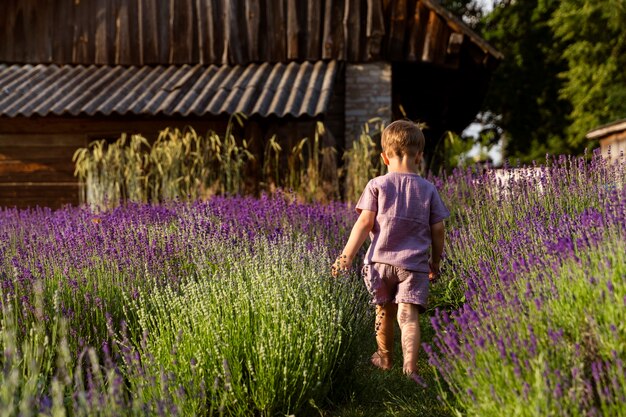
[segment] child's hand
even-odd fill
[[[340,273],[340,271],[347,271],[350,263],[346,255],[340,255],[336,260],[332,266],[331,268],[331,272],[333,276],[333,277],[337,277]]]
[[[431,282],[435,282],[439,277],[440,271],[440,266],[439,262],[433,262],[431,259],[429,262],[429,268],[430,270],[429,275],[429,279]]]

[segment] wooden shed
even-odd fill
[[[472,120],[481,105],[491,74],[503,56],[434,0],[132,0],[5,0],[0,18],[0,206],[46,205],[53,207],[78,202],[78,185],[73,175],[72,152],[97,138],[117,138],[123,132],[153,136],[162,128],[191,126],[201,133],[210,129],[222,132],[232,112],[243,112],[249,116],[243,135],[265,139],[274,134],[286,141],[312,135],[316,120],[325,122],[336,147],[348,146],[366,120],[377,115],[387,122],[405,115],[427,124],[427,152],[446,130],[460,131]]]
[[[592,140],[598,140],[600,144],[601,152],[604,157],[615,160],[624,154],[626,158],[626,119],[622,119],[605,125],[600,126],[586,134],[586,138]]]

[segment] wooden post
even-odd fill
[[[432,63],[434,60],[436,52],[437,42],[438,33],[441,25],[441,23],[437,14],[435,11],[431,11],[429,17],[426,30],[423,53],[422,54],[422,61]]]
[[[335,45],[333,39],[333,30],[332,26],[333,12],[333,0],[326,0],[325,5],[323,28],[322,43],[322,59],[328,59],[333,58],[334,49]]]
[[[403,58],[404,43],[407,21],[407,5],[406,0],[399,0],[392,2],[391,9],[390,25],[388,30],[389,34],[387,51],[388,53],[388,59],[393,60],[402,60]]]
[[[141,59],[144,64],[154,64],[159,62],[159,41],[158,12],[157,0],[140,0],[140,10],[139,14],[140,26],[139,31],[141,39]]]
[[[129,35],[128,5],[124,2],[121,2],[118,11],[117,9],[116,24],[116,36],[115,41],[116,51],[115,64],[122,65],[128,65],[132,64],[131,55]]]
[[[259,48],[260,12],[259,0],[245,0],[245,6],[247,33],[248,45],[248,59],[254,62],[259,61]]]
[[[429,9],[420,1],[416,2],[414,13],[409,26],[409,33],[407,57],[407,61],[416,61],[420,59],[423,51],[425,37],[429,14]]]
[[[346,0],[347,3],[350,3],[350,12],[348,16],[348,37],[347,35],[348,55],[349,59],[353,61],[359,61],[363,59],[362,54],[364,45],[361,45],[362,36],[361,20],[362,20],[361,13],[360,0]]]
[[[108,18],[107,0],[96,0],[96,15],[95,38],[94,42],[95,54],[95,63],[103,65],[105,64],[109,64],[107,52],[109,47],[108,40]]]
[[[380,0],[367,0],[367,16],[366,39],[366,60],[374,60],[380,57],[382,39],[385,33],[384,18],[382,10],[382,4]]]
[[[307,43],[307,57],[312,60],[317,60],[320,56],[320,37],[321,1],[309,1],[307,4],[307,29],[306,33]],[[325,13],[325,19],[329,19],[328,13]]]

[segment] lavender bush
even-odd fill
[[[26,336],[19,337],[15,312],[10,304],[2,309],[2,326],[0,330],[0,346],[4,350],[0,360],[2,371],[0,375],[0,409],[3,416],[28,416],[32,415],[49,416],[134,416],[157,415],[183,415],[177,404],[187,397],[183,391],[175,398],[170,394],[171,390],[164,390],[159,398],[147,398],[127,390],[120,370],[112,361],[106,347],[99,355],[94,348],[85,348],[77,357],[73,357],[68,346],[65,321],[57,316],[52,323],[33,322]],[[133,351],[126,350],[127,362],[133,365],[125,370],[135,375],[140,374],[146,375],[139,360],[132,362],[132,358],[138,358]],[[143,380],[145,385],[155,384],[149,376]],[[162,372],[156,375],[165,380]],[[22,338],[21,345],[15,342]],[[46,327],[53,333],[46,333]],[[105,364],[101,364],[103,357]]]
[[[432,321],[437,333],[432,346],[426,346],[432,364],[437,367],[454,394],[449,404],[467,415],[486,416],[572,416],[621,415],[626,407],[626,388],[623,362],[626,358],[625,339],[626,267],[626,170],[623,162],[610,165],[596,154],[592,159],[563,157],[549,160],[545,166],[523,170],[521,175],[504,183],[490,173],[457,175],[440,186],[449,205],[459,203],[447,247],[447,283],[456,282],[464,301],[463,306],[451,312],[440,311]]]
[[[244,415],[296,412],[309,402],[322,400],[368,315],[362,285],[329,278],[329,265],[345,240],[355,215],[344,204],[312,205],[295,203],[288,195],[271,198],[217,197],[205,202],[164,204],[160,206],[130,204],[97,215],[83,208],[21,210],[0,210],[0,281],[5,321],[12,317],[9,325],[3,325],[5,354],[0,360],[5,370],[13,370],[16,363],[6,346],[14,346],[20,357],[49,358],[34,383],[21,372],[5,371],[5,378],[15,378],[15,390],[3,398],[3,409],[14,410],[22,403],[44,405],[21,407],[31,413],[38,407],[51,412],[58,397],[71,414],[91,414],[75,411],[105,407],[114,414],[122,408],[125,414],[214,414]],[[42,352],[25,347],[48,338]],[[56,337],[60,323],[66,323],[67,337]]]
[[[147,294],[141,294],[135,305],[139,321],[138,331],[147,336],[138,348],[142,357],[151,357],[151,375],[162,369],[184,383],[184,391],[197,401],[181,405],[187,415],[204,415],[217,404],[218,411],[233,415],[292,413],[300,409],[308,401],[320,402],[324,397],[351,340],[364,325],[366,300],[358,289],[358,283],[334,279],[319,272],[328,268],[329,253],[325,247],[307,248],[307,239],[277,236],[271,241],[263,239],[240,251],[224,251],[221,261],[191,281],[186,282],[177,289],[156,287]],[[152,392],[143,391],[149,398],[159,398],[163,389],[157,381]],[[131,386],[137,381],[131,377]]]
[[[298,204],[285,195],[272,198],[215,197],[208,201],[191,203],[169,202],[161,205],[129,204],[98,214],[84,208],[0,211],[0,284],[2,301],[0,407],[9,415],[269,415],[301,412],[309,403],[318,404],[341,375],[341,366],[350,366],[352,345],[370,318],[362,285],[347,278],[336,281],[328,277],[328,265],[344,244],[355,215],[345,204]],[[431,305],[439,307],[431,321],[436,332],[432,345],[425,345],[431,362],[451,389],[440,394],[457,415],[576,416],[622,415],[626,406],[625,341],[626,273],[626,172],[623,162],[611,165],[596,156],[548,158],[545,165],[494,172],[463,171],[446,178],[432,178],[452,211],[443,278],[432,289]]]

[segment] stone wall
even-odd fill
[[[392,113],[392,88],[391,79],[392,75],[391,64],[387,62],[376,62],[372,63],[347,64],[345,78],[345,147],[350,147],[352,141],[358,137],[364,124],[373,117],[380,117],[386,125],[391,121]]]

